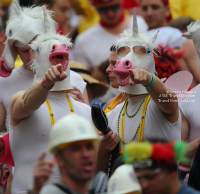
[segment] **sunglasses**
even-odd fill
[[[135,46],[133,47],[132,48],[134,53],[138,55],[141,55],[153,53],[152,52],[150,48],[146,48],[142,46]],[[131,50],[131,48],[126,46],[122,47],[121,47],[117,49],[117,55],[121,57],[123,57],[127,55]]]
[[[104,14],[108,12],[108,10],[112,10],[113,12],[117,12],[115,11],[119,10],[120,6],[120,4],[115,4],[117,5],[114,5],[106,7],[101,7],[97,8],[97,9],[100,14]]]

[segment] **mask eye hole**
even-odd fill
[[[9,31],[9,35],[12,36],[12,30],[10,29]]]
[[[36,50],[37,53],[39,53],[41,49],[41,47],[39,45]]]
[[[146,48],[146,54],[150,54],[151,52],[150,48]]]
[[[52,49],[53,51],[56,47],[54,44],[52,47]]]

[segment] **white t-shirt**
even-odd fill
[[[34,165],[37,161],[42,152],[47,151],[48,153],[49,143],[49,134],[51,129],[50,116],[46,103],[43,103],[39,109],[22,121],[15,127],[10,126],[10,145],[15,166],[14,178],[13,178],[11,194],[22,193],[33,185],[33,169]],[[65,115],[70,114],[70,110],[68,104],[65,93],[57,93],[51,92],[48,96],[54,115],[56,122]],[[77,114],[82,116],[92,122],[91,115],[91,110],[89,106],[74,100],[70,97],[71,100],[74,107],[74,112]],[[58,167],[54,167],[53,173],[48,182],[48,184],[59,180],[60,176]],[[47,154],[47,158],[49,159],[53,157],[51,154]]]
[[[101,63],[109,59],[110,53],[110,47],[114,44],[116,43],[117,36],[109,32],[99,24],[97,24],[79,35],[76,40],[74,46],[74,56],[73,56],[75,61],[78,61],[85,65],[86,67],[90,68],[99,66]],[[141,16],[137,16],[138,26],[140,30],[145,31],[147,30],[147,26],[144,20]],[[133,21],[131,19],[128,29],[132,28]]]
[[[172,47],[172,48],[181,47],[186,40],[186,38],[182,37],[182,32],[178,29],[172,27],[166,26],[167,27],[162,27],[150,30],[145,33],[149,36],[153,34],[157,31],[159,30],[159,31],[155,44],[157,45],[161,43],[165,45],[163,46],[168,45]]]
[[[188,139],[187,139],[189,143],[199,138],[200,136],[200,121],[199,116],[200,98],[200,85],[197,85],[197,86],[187,93],[185,98],[180,102],[179,101],[179,105],[188,122],[189,122],[190,129],[188,137]]]
[[[144,129],[144,139],[153,138],[160,138],[168,140],[180,140],[181,138],[181,115],[179,112],[179,117],[177,122],[173,124],[170,123],[165,117],[157,105],[153,100],[150,100],[147,110]],[[125,116],[124,137],[125,142],[127,142],[131,141],[135,134],[139,124],[140,124],[140,120],[142,113],[142,106],[138,112],[135,117],[131,118],[127,117],[127,115]],[[112,110],[108,115],[109,126],[114,132],[118,132],[117,129],[118,116],[124,104],[125,103],[121,103]],[[128,99],[128,106],[127,111],[129,115],[133,115],[137,110],[142,101],[143,101],[145,97],[144,95],[142,96],[134,97]],[[134,141],[138,141],[138,134],[134,140]],[[122,117],[120,117],[120,126],[119,130],[121,127],[121,123]]]
[[[34,73],[30,71],[26,70],[21,66],[13,70],[12,74],[10,76],[6,78],[0,77],[0,102],[4,105],[6,112],[6,127],[8,131],[9,129],[9,107],[8,105],[11,97],[16,93],[20,91],[24,91],[28,89],[33,83],[34,77]],[[72,86],[76,86],[83,94],[83,92],[86,86],[86,83],[83,79],[79,74],[73,71],[70,71],[70,79]]]

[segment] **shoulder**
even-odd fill
[[[56,194],[54,193],[59,194],[63,194],[65,193],[56,186],[54,185],[47,185],[45,186],[44,186],[40,192],[40,194]]]
[[[174,48],[177,47],[181,47],[186,40],[186,38],[182,37],[182,32],[178,29],[171,27],[167,26],[165,27],[161,27],[156,29],[150,30],[147,32],[147,35],[151,35],[155,33],[155,32],[159,30],[158,36],[156,40],[156,44],[159,45],[157,44],[163,43],[164,45],[168,45]]]
[[[200,194],[200,192],[196,190],[191,187],[184,184],[183,184],[181,188],[178,193],[179,194]]]
[[[98,24],[96,24],[96,25],[90,28],[84,32],[79,35],[78,36],[75,42],[75,45],[79,43],[86,42],[88,42],[90,40],[91,36],[94,36],[94,34],[99,33],[101,29],[101,26]]]

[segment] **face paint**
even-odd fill
[[[38,36],[38,37],[30,46],[35,52],[36,54],[32,67],[36,72],[34,82],[36,82],[40,81],[44,78],[45,74],[51,66],[59,64],[62,64],[63,71],[64,71],[68,74],[67,78],[62,81],[58,82],[56,82],[54,86],[51,90],[51,91],[72,90],[73,88],[71,85],[70,81],[70,77],[69,56],[69,49],[72,45],[72,44],[69,39],[64,36],[57,34],[52,33],[48,33],[48,34]]]
[[[118,55],[118,59],[115,66],[114,71],[115,72],[117,73],[118,77],[119,91],[124,92],[130,94],[138,95],[142,94],[147,93],[145,87],[141,85],[143,84],[137,84],[134,86],[130,86],[129,83],[130,82],[129,71],[131,69],[136,69],[136,68],[145,70],[153,74],[155,73],[155,69],[154,58],[152,52],[154,48],[154,44],[153,44],[156,39],[158,31],[153,35],[150,37],[146,36],[143,32],[138,32],[138,29],[136,17],[136,13],[134,11],[134,20],[133,18],[134,23],[132,33],[130,32],[125,31],[118,39],[116,44],[118,48],[117,53]]]

